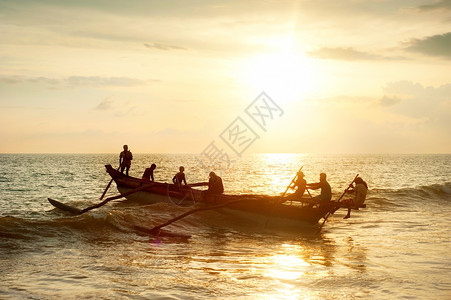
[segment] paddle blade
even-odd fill
[[[153,228],[153,229],[141,226],[135,225],[134,226],[135,230],[146,233],[146,234],[151,235],[157,237],[167,237],[182,238],[187,239],[191,237],[190,235],[187,235],[176,233],[171,232],[166,230],[158,229]]]

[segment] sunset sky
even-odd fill
[[[120,152],[123,144],[128,144],[134,153],[199,153],[214,140],[218,146],[228,149],[219,136],[239,116],[260,136],[246,151],[254,152],[337,153],[451,153],[451,1],[418,0],[278,1],[234,1],[70,0],[10,1],[0,0],[0,153],[91,153]],[[244,111],[263,91],[284,111],[269,122],[266,132],[258,127]]]

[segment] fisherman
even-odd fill
[[[156,169],[156,165],[154,164],[153,164],[149,167],[151,168],[146,168],[144,174],[143,172],[142,180],[146,182],[154,182],[154,170]]]
[[[301,199],[305,191],[307,184],[306,180],[304,178],[304,173],[301,171],[300,170],[297,174],[297,178],[294,184],[289,188],[294,189],[296,188],[296,191],[292,194],[287,197],[288,199],[297,200]]]
[[[326,179],[327,175],[324,173],[320,173],[320,181],[316,183],[306,184],[307,188],[310,189],[316,190],[317,189],[321,189],[321,191],[320,195],[313,197],[313,199],[321,203],[322,202],[328,202],[330,201],[332,197],[331,188],[329,184]]]
[[[174,184],[175,184],[179,187],[181,187],[183,181],[186,187],[187,185],[187,184],[184,172],[184,167],[182,166],[179,167],[179,172],[174,176],[172,180]]]
[[[128,150],[128,145],[124,145],[123,148],[125,150],[120,153],[119,163],[121,170],[121,174],[123,174],[124,168],[126,171],[126,176],[129,176],[129,170],[131,165],[131,161],[133,158],[133,156],[130,150]]]
[[[345,198],[342,202],[343,204],[347,204],[351,206],[359,207],[362,206],[366,199],[368,188],[367,184],[361,177],[357,177],[354,181],[355,185],[352,190],[349,190],[348,193],[354,193],[354,198],[346,199]],[[348,208],[348,212],[344,219],[347,219],[351,217],[351,208]]]
[[[216,175],[216,173],[212,171],[209,175],[208,189],[207,192],[209,194],[221,194],[225,191],[224,190],[222,179],[220,176]]]
[[[223,194],[224,190],[222,179],[220,176],[216,175],[216,173],[212,171],[209,174],[208,189],[202,192],[202,196],[204,200],[209,201],[213,201],[214,203],[214,197],[210,197],[210,196]]]

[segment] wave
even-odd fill
[[[435,184],[410,188],[390,189],[380,189],[376,188],[374,189],[370,189],[369,193],[377,195],[384,195],[400,197],[404,197],[426,199],[433,199],[449,201],[451,196],[451,182],[447,182],[440,184]]]
[[[117,203],[116,205],[97,210],[78,216],[71,216],[57,209],[50,211],[44,216],[41,215],[39,219],[32,219],[10,216],[0,217],[0,238],[23,240],[35,240],[41,237],[61,239],[67,240],[69,237],[96,239],[101,240],[110,238],[112,234],[119,233],[135,233],[141,236],[146,235],[136,230],[136,226],[138,226],[150,229],[167,221],[187,211],[187,208],[179,207],[165,203],[159,203],[151,205],[137,205],[134,203]],[[174,223],[169,229],[180,233],[186,235],[193,232],[205,230],[209,219],[217,219],[217,216],[207,218],[205,214],[199,213]]]
[[[144,229],[151,229],[168,221],[186,212],[192,208],[174,206],[168,203],[160,203],[148,205],[138,205],[134,202],[124,201],[98,210],[94,210],[80,216],[70,216],[63,212],[56,209],[49,211],[39,219],[31,219],[8,216],[0,218],[0,237],[18,240],[36,240],[42,237],[49,239],[60,239],[66,241],[87,239],[99,242],[111,239],[112,237],[122,239],[137,239],[149,236]],[[213,231],[222,230],[260,234],[267,234],[271,229],[264,228],[264,222],[251,221],[219,211],[208,211],[198,212],[169,225],[163,229],[181,237],[209,234]],[[295,231],[287,227],[286,232],[299,232],[299,228]],[[305,228],[306,233],[312,228]]]
[[[396,207],[400,208],[403,207],[411,209],[419,209],[424,205],[442,207],[449,204],[451,200],[451,182],[446,182],[441,184],[437,184],[427,185],[409,188],[391,189],[379,189],[377,188],[369,190],[368,197],[366,203],[372,208],[385,210],[388,207]]]

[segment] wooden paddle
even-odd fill
[[[274,204],[272,208],[264,225],[264,227],[266,227],[268,223],[270,218],[272,217],[274,210],[278,204],[285,202],[285,198],[284,200],[283,198],[287,192],[290,188],[292,184],[296,181],[298,174],[303,168],[303,166],[301,166],[301,167],[298,171],[295,176],[287,187],[283,194],[281,196],[282,199],[279,201],[274,202]]]
[[[102,200],[106,193],[110,187],[112,182],[113,182],[114,178],[111,178],[110,182],[108,182],[108,184],[102,194],[102,197],[101,195],[99,200]],[[121,167],[121,165],[118,166],[120,167],[117,167],[116,171],[120,171],[119,170]]]
[[[161,228],[162,228],[171,224],[179,220],[197,212],[221,208],[229,205],[244,201],[261,200],[258,198],[253,199],[251,198],[246,198],[244,199],[232,200],[225,203],[212,206],[204,207],[193,209],[182,214],[164,223],[147,230],[148,233],[154,235],[159,235]],[[140,227],[141,231],[143,231],[142,228],[144,227]]]
[[[347,192],[352,186],[352,185],[359,175],[358,173],[353,180],[345,190],[342,195],[341,195],[337,201],[330,201],[333,202],[339,202],[344,196]],[[320,226],[317,232],[318,233],[320,231],[327,220],[329,216],[335,212],[335,210],[332,212],[329,211],[324,219],[323,223]]]

